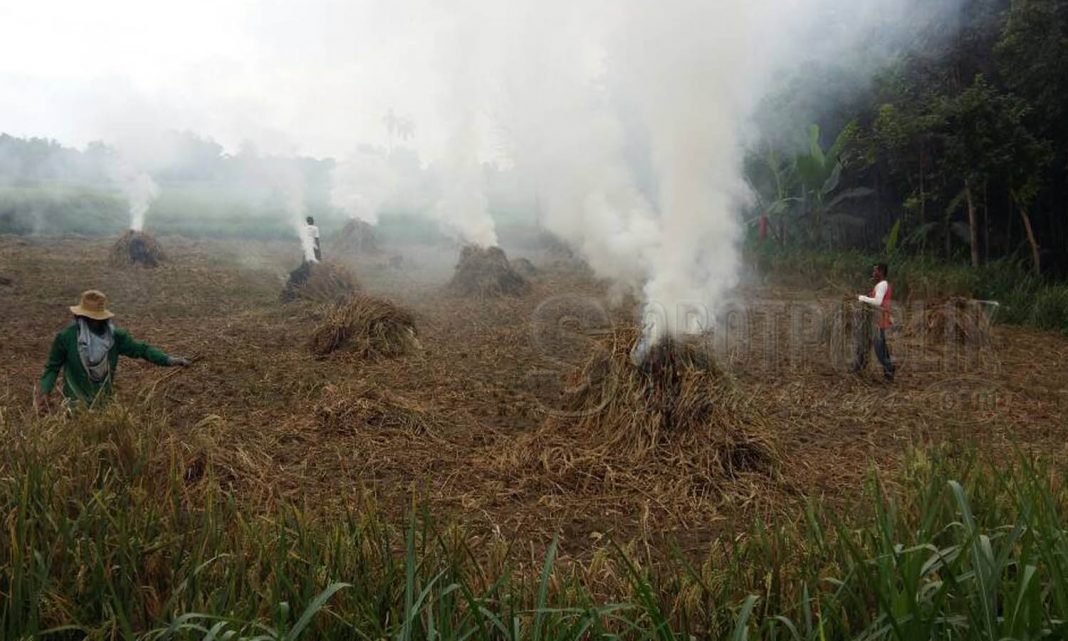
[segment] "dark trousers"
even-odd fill
[[[891,379],[894,375],[895,369],[886,339],[886,330],[881,328],[877,329],[875,335],[871,335],[872,329],[870,324],[862,323],[861,330],[858,334],[856,344],[855,358],[853,367],[854,371],[860,371],[866,366],[869,350],[873,349],[878,360],[882,366],[886,377]]]

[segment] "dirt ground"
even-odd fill
[[[190,443],[190,467],[202,464],[209,443],[211,467],[245,501],[268,507],[282,498],[326,515],[372,498],[400,519],[413,501],[427,500],[433,510],[499,536],[542,537],[559,531],[572,551],[604,536],[678,539],[696,547],[739,520],[796,518],[795,502],[814,497],[849,502],[873,465],[887,470],[900,465],[909,448],[970,447],[998,455],[1063,454],[1068,433],[1068,342],[1058,335],[997,325],[987,343],[959,345],[934,337],[891,335],[891,347],[901,367],[896,381],[885,383],[872,363],[861,376],[848,373],[843,352],[828,349],[826,314],[841,293],[769,286],[751,278],[742,285],[717,352],[737,387],[774,430],[776,464],[768,473],[725,480],[717,492],[679,493],[685,500],[666,503],[656,475],[625,482],[599,476],[538,474],[539,464],[515,458],[536,455],[515,445],[557,411],[564,378],[584,361],[608,327],[636,317],[634,299],[613,300],[608,284],[545,252],[511,250],[510,258],[527,257],[538,268],[532,293],[522,297],[482,300],[452,297],[445,293],[458,250],[386,247],[383,253],[345,259],[367,290],[409,307],[416,315],[422,351],[398,359],[366,363],[339,355],[316,359],[305,344],[323,310],[309,303],[279,304],[279,292],[300,255],[289,243],[159,239],[169,260],[158,269],[116,268],[108,264],[108,239],[54,239],[0,237],[0,329],[9,357],[0,360],[0,421],[31,412],[33,391],[54,333],[70,322],[68,310],[85,288],[105,290],[121,327],[171,353],[196,359],[189,369],[163,369],[124,359],[118,374],[120,401],[145,400],[170,416],[170,427]],[[414,420],[390,420],[398,412]]]

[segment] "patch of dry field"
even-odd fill
[[[67,310],[82,290],[95,286],[108,293],[119,322],[139,338],[197,360],[193,368],[172,371],[125,360],[120,367],[120,399],[167,412],[174,430],[187,442],[190,483],[209,468],[248,502],[268,508],[282,498],[326,515],[371,497],[399,518],[415,497],[428,500],[433,509],[489,532],[525,538],[561,531],[572,550],[609,533],[699,544],[739,519],[797,514],[784,508],[807,496],[850,502],[871,464],[891,469],[910,447],[977,445],[996,456],[1009,456],[1016,447],[1027,453],[1061,455],[1068,435],[1068,343],[1056,335],[998,326],[986,346],[947,347],[940,340],[894,337],[892,347],[903,362],[897,382],[887,386],[871,370],[861,377],[844,373],[817,331],[812,302],[834,303],[816,293],[751,285],[742,291],[748,307],[733,320],[741,338],[726,340],[717,354],[728,370],[736,416],[772,444],[773,462],[769,469],[742,471],[698,491],[683,482],[694,475],[692,456],[684,475],[666,458],[638,468],[598,458],[605,425],[585,442],[576,422],[558,438],[544,431],[548,416],[568,409],[559,400],[566,378],[588,361],[602,338],[635,316],[634,302],[610,306],[607,285],[536,255],[528,256],[541,268],[526,296],[478,300],[445,293],[454,261],[421,249],[405,252],[402,261],[383,253],[352,260],[350,266],[369,294],[386,297],[414,312],[422,350],[399,358],[365,361],[338,353],[316,358],[307,343],[326,310],[309,303],[278,304],[279,293],[298,256],[288,244],[159,238],[169,260],[157,270],[116,267],[108,261],[109,240],[0,238],[0,330],[8,356],[0,361],[0,414],[9,422],[31,411],[32,390],[55,332],[69,322]]]

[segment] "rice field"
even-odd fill
[[[0,295],[10,312],[0,319],[12,356],[0,363],[0,494],[7,544],[0,547],[0,637],[7,639],[535,639],[652,638],[809,639],[1058,638],[1067,608],[1063,478],[1068,342],[1059,334],[994,324],[982,342],[904,331],[890,342],[903,367],[891,386],[872,370],[851,376],[828,334],[841,293],[746,279],[728,326],[736,335],[712,341],[707,354],[668,356],[666,384],[653,385],[626,366],[637,303],[565,256],[540,249],[508,248],[509,259],[529,261],[529,290],[519,296],[468,296],[448,286],[461,248],[399,247],[335,257],[359,281],[360,296],[389,304],[354,311],[316,300],[279,301],[298,256],[284,243],[193,240],[159,237],[168,260],[153,270],[113,264],[108,240],[0,237]],[[160,369],[127,360],[120,365],[118,402],[102,413],[37,416],[32,391],[52,338],[83,288],[100,287],[134,336],[195,361],[189,369]],[[369,353],[358,341],[322,357],[313,347],[374,325],[365,319],[403,319],[419,338],[403,350]],[[923,325],[929,313],[908,300],[909,328]]]

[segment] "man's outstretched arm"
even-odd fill
[[[115,333],[116,345],[121,355],[132,358],[139,358],[160,366],[186,366],[190,364],[190,360],[179,357],[173,357],[161,350],[144,342],[133,339],[127,331],[118,329]]]

